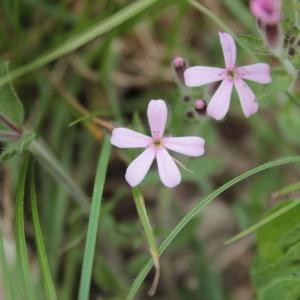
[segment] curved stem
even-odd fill
[[[158,252],[155,238],[149,219],[146,209],[141,189],[137,187],[136,187],[132,189],[133,196],[138,213],[141,222],[146,236],[149,247],[150,253],[152,257],[156,272],[155,273],[155,277],[154,277],[152,285],[148,292],[150,296],[154,296],[159,281],[160,273],[159,253]]]

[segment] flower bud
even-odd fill
[[[185,84],[184,79],[184,71],[185,71],[187,67],[187,63],[186,62],[183,58],[178,56],[179,57],[174,58],[172,62],[173,67],[175,71],[177,78],[180,84]]]
[[[194,116],[194,112],[190,110],[187,110],[189,111],[185,111],[187,112],[185,113],[187,118],[192,119]]]
[[[187,102],[185,103],[190,102],[191,98],[190,96],[186,95],[182,98],[183,102]]]
[[[206,101],[202,100],[203,99],[199,99],[195,101],[195,106],[194,108],[197,113],[202,115],[206,114],[207,105]]]
[[[252,13],[256,18],[258,22],[258,25],[264,37],[267,44],[270,48],[276,49],[280,48],[283,39],[282,34],[281,24],[280,24],[282,16],[281,10],[282,2],[281,0],[252,0],[250,4],[250,8]]]

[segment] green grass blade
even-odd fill
[[[91,206],[89,220],[87,235],[84,252],[83,263],[81,271],[80,285],[79,290],[79,300],[89,300],[89,295],[92,270],[93,265],[96,240],[98,229],[99,217],[103,191],[106,176],[106,172],[110,155],[111,146],[109,136],[106,135],[104,140],[100,157],[96,173],[96,177],[95,180]]]
[[[300,200],[295,200],[283,207],[272,213],[255,224],[244,230],[238,234],[227,240],[224,244],[227,245],[236,241],[254,232],[263,226],[267,224],[275,219],[279,217],[283,214],[294,208],[296,206],[300,204]]]
[[[239,45],[255,60],[257,60],[257,58],[255,54],[242,42],[241,41],[237,36],[221,19],[200,3],[194,0],[187,0],[190,4],[198,10],[205,14],[208,17],[221,28],[225,31],[231,34]],[[0,81],[0,87],[1,85],[1,79]]]
[[[141,222],[146,236],[150,251],[156,271],[152,286],[149,290],[149,295],[152,296],[154,295],[158,284],[160,271],[159,255],[158,253],[157,246],[154,234],[149,219],[145,206],[143,195],[141,189],[138,187],[136,187],[132,189],[133,196],[138,213]]]
[[[26,243],[24,223],[24,206],[25,186],[28,167],[29,161],[29,155],[26,155],[24,159],[18,181],[16,195],[16,212],[15,216],[16,220],[15,222],[16,230],[16,246],[18,263],[21,269],[23,282],[24,282],[25,288],[24,294],[26,295],[25,299],[30,299],[34,300],[35,299],[34,287],[32,281],[27,249]]]
[[[0,264],[2,277],[4,285],[5,295],[7,300],[11,300],[13,299],[12,294],[13,296],[12,288],[12,284],[10,278],[10,274],[6,259],[4,247],[3,238],[2,232],[0,230]]]
[[[6,83],[10,80],[13,80],[19,77],[34,71],[59,58],[73,51],[91,41],[97,37],[115,28],[131,18],[142,12],[157,2],[159,0],[139,0],[119,11],[113,15],[97,23],[93,26],[82,33],[70,38],[60,45],[54,49],[45,54],[13,71],[6,76],[3,76],[0,80],[0,87]]]
[[[277,197],[281,196],[281,197],[286,195],[297,191],[300,190],[300,182],[298,181],[285,187],[274,193],[274,196]]]
[[[225,191],[236,184],[246,179],[251,176],[269,169],[283,165],[287,164],[296,163],[300,163],[300,156],[291,156],[293,157],[288,157],[269,162],[247,171],[229,181],[214,191],[206,197],[200,202],[197,203],[182,219],[170,233],[163,242],[159,248],[159,254],[161,255],[169,246],[175,238],[192,219],[205,207],[210,203],[218,196]],[[147,262],[147,263],[139,273],[137,277],[136,277],[126,298],[128,300],[133,300],[145,278],[151,269],[153,265],[152,259]]]
[[[37,204],[37,199],[35,187],[34,167],[32,166],[31,170],[30,179],[30,190],[31,208],[35,237],[35,241],[39,258],[42,276],[43,277],[44,285],[48,300],[56,300],[57,298],[55,288],[51,274],[49,266],[45,248],[43,240],[43,236],[39,219]]]
[[[82,210],[86,213],[88,212],[89,203],[85,194],[80,187],[66,171],[46,144],[41,140],[36,140],[31,143],[29,149],[32,153],[40,162],[59,184],[65,187],[68,192],[72,195],[74,200],[81,206]]]

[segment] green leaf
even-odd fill
[[[225,246],[240,239],[256,231],[263,226],[264,226],[277,218],[278,218],[296,206],[300,204],[300,200],[292,200],[294,201],[290,201],[283,203],[283,204],[280,208],[275,211],[273,211],[264,218],[255,224],[245,230],[244,230],[235,236],[231,238],[225,242]]]
[[[7,76],[7,84],[0,87],[0,122],[8,122],[19,129],[21,129],[23,121],[24,116],[24,112],[23,107],[10,81],[10,78],[8,74],[8,63],[0,63],[0,77]]]
[[[25,188],[25,184],[26,180],[29,161],[29,155],[27,155],[24,160],[22,166],[18,181],[16,195],[16,209],[15,216],[16,222],[15,220],[16,232],[16,244],[17,258],[18,264],[21,269],[21,273],[25,288],[24,290],[25,298],[35,300],[35,296],[34,287],[32,281],[30,268],[29,263],[28,253],[26,243],[25,233],[24,214],[24,206]]]
[[[299,114],[299,109],[295,106],[294,102],[289,101],[291,102],[286,102],[284,106],[280,109],[277,120],[281,135],[283,135],[284,138],[288,143],[293,144],[299,146],[300,144],[299,138],[297,138],[300,129]]]
[[[163,253],[191,220],[205,207],[210,203],[218,196],[225,191],[236,184],[246,179],[251,176],[272,168],[287,164],[296,163],[300,163],[300,156],[295,156],[293,157],[289,157],[283,158],[263,164],[255,168],[251,169],[227,182],[200,201],[188,212],[169,234],[162,243],[159,249],[159,256]],[[139,273],[132,284],[130,289],[126,298],[128,300],[132,300],[135,296],[147,275],[151,269],[153,265],[153,261],[149,260],[147,263]]]
[[[98,229],[99,220],[102,197],[106,175],[106,172],[110,155],[111,146],[109,137],[106,135],[104,140],[95,178],[94,187],[90,212],[88,228],[87,235],[84,252],[83,263],[81,271],[80,285],[79,290],[79,300],[88,300],[91,282],[91,277],[94,258],[95,248]]]
[[[260,257],[271,260],[275,260],[281,257],[284,252],[280,243],[282,237],[286,235],[289,231],[300,223],[299,214],[300,216],[300,206],[297,205],[292,209],[289,210],[278,218],[274,219],[265,226],[262,227],[258,230],[257,235],[258,250]],[[287,206],[291,205],[291,203],[282,203],[275,207],[271,210],[270,215],[275,214],[279,211],[283,209]]]
[[[264,226],[258,229],[257,234],[257,246],[258,250],[256,260],[252,270],[252,274],[253,280],[256,286],[257,294],[259,300],[279,300],[283,299],[298,300],[300,296],[300,277],[298,273],[300,266],[300,240],[299,233],[300,223],[299,219],[300,207],[296,206],[278,217]],[[270,215],[280,211],[283,207],[288,207],[291,202],[286,203],[282,203],[273,208]]]
[[[9,159],[18,154],[23,154],[27,149],[36,137],[35,133],[31,132],[24,134],[18,141],[14,142],[7,142],[3,152],[1,153],[0,158],[0,162],[5,161]]]
[[[35,235],[35,239],[39,260],[46,293],[49,300],[56,300],[57,298],[55,288],[51,274],[44,244],[42,231],[39,219],[37,204],[37,199],[35,187],[34,166],[31,167],[30,182],[30,190],[31,208],[32,214],[33,224]]]
[[[243,35],[239,35],[239,39],[241,40],[243,44],[256,54],[259,55],[269,55],[269,52],[264,43],[264,42],[260,36],[256,35],[246,34],[241,34]]]
[[[292,275],[288,275],[286,276],[276,277],[271,283],[258,291],[258,300],[281,300],[283,299],[288,300],[298,300],[300,296],[300,278]]]
[[[260,100],[269,101],[266,103],[269,107],[271,104],[274,105],[274,97],[278,97],[277,96],[276,94],[280,93],[285,92],[287,91],[292,79],[290,75],[285,71],[281,69],[277,69],[272,71],[272,82],[265,87],[259,95]]]

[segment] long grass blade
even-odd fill
[[[84,252],[82,269],[81,270],[81,274],[78,300],[89,300],[89,295],[91,280],[92,269],[93,265],[95,248],[98,229],[100,210],[104,185],[106,176],[106,172],[110,155],[111,146],[110,141],[108,136],[106,135],[104,140],[96,173],[96,177],[95,180],[89,219],[87,235]]]
[[[227,245],[241,239],[250,234],[256,231],[260,228],[274,220],[295,207],[300,204],[300,200],[293,200],[291,202],[279,209],[267,216],[255,224],[244,230],[238,234],[227,240],[224,244]]]
[[[300,156],[292,156],[283,158],[263,164],[257,167],[247,171],[229,181],[214,191],[206,197],[200,202],[197,203],[182,219],[170,233],[163,242],[159,248],[159,255],[161,255],[169,246],[175,238],[192,219],[205,207],[210,203],[218,196],[225,191],[236,184],[246,179],[251,176],[272,168],[287,164],[296,163],[300,163]],[[145,278],[151,269],[153,265],[153,261],[149,260],[139,273],[132,284],[126,299],[129,300],[135,299],[134,298]]]
[[[5,76],[0,79],[0,87],[6,83],[10,80],[13,80],[19,77],[32,72],[61,57],[73,51],[91,41],[97,37],[115,28],[148,8],[159,1],[157,0],[140,0],[134,2],[123,9],[119,11],[113,15],[97,23],[85,31],[77,35],[72,37],[54,49],[32,61],[22,66]]]
[[[272,196],[275,197],[279,197],[286,196],[286,195],[300,190],[300,182],[298,181],[296,182],[291,184],[285,187],[274,193],[273,194]]]
[[[55,288],[51,274],[49,266],[45,248],[43,240],[43,236],[40,223],[37,205],[37,199],[35,187],[35,180],[34,169],[33,165],[31,169],[30,180],[30,190],[31,210],[32,214],[33,224],[35,235],[35,240],[39,259],[41,268],[42,278],[43,276],[44,285],[48,300],[56,300],[57,298]]]
[[[66,188],[67,191],[72,195],[74,200],[81,206],[82,210],[86,213],[88,212],[89,203],[88,202],[87,197],[79,186],[67,172],[44,142],[41,140],[35,140],[30,145],[29,149],[32,153],[40,162],[45,168],[53,177],[57,181]]]
[[[31,273],[29,263],[25,234],[24,213],[24,206],[25,186],[26,180],[29,161],[29,155],[26,155],[24,159],[18,181],[16,195],[16,224],[15,222],[16,230],[16,246],[18,263],[21,269],[25,290],[24,293],[27,296],[24,298],[33,300],[37,298],[35,298],[34,288],[31,276]]]

